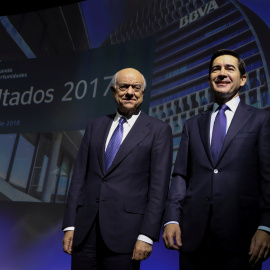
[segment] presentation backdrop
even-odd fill
[[[143,73],[147,81],[147,86],[142,109],[146,112],[171,124],[174,134],[174,159],[181,139],[181,128],[185,119],[199,112],[198,107],[191,107],[199,102],[200,109],[205,109],[212,100],[208,95],[207,73],[202,64],[208,62],[213,48],[222,47],[239,49],[247,64],[248,78],[247,88],[241,95],[250,105],[269,110],[270,101],[269,74],[269,31],[270,21],[268,13],[270,6],[269,0],[226,0],[166,0],[118,0],[86,0],[84,1],[56,1],[54,6],[44,3],[27,7],[25,5],[9,6],[1,11],[0,22],[1,45],[0,51],[0,228],[2,233],[0,247],[0,269],[9,270],[59,270],[70,269],[70,256],[62,252],[62,219],[75,160],[87,122],[94,117],[115,112],[115,104],[110,89],[111,78],[119,70],[126,67],[134,67]],[[150,258],[143,262],[141,269],[178,269],[179,252],[165,249],[161,237],[159,242],[155,243]],[[201,41],[222,30],[227,32],[206,42]],[[195,57],[189,66],[176,61],[184,61],[189,57]],[[270,259],[263,264],[263,270],[270,268]],[[211,29],[193,33],[199,26]],[[180,98],[180,110],[172,106]],[[195,83],[200,77],[204,81],[200,85]],[[197,66],[199,71],[192,73]],[[169,66],[174,67],[168,71]]]
[[[98,48],[64,56],[49,57],[45,59],[30,59],[26,61],[10,62],[6,62],[0,63],[0,110],[1,114],[0,133],[25,133],[58,131],[77,130],[83,130],[86,126],[90,118],[111,113],[115,110],[115,103],[111,93],[111,80],[114,74],[119,70],[126,67],[133,67],[141,71],[151,86],[155,45],[155,38],[151,37],[134,41],[111,46]],[[144,96],[143,109],[148,112],[150,97],[150,87]]]

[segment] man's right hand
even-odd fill
[[[174,249],[178,250],[182,245],[181,237],[181,233],[180,226],[177,224],[172,223],[165,226],[164,231],[162,238],[165,246],[166,247],[169,249]]]
[[[66,231],[63,238],[63,251],[69,254],[70,256],[72,253],[72,245],[73,241],[74,231],[70,230],[71,231]]]

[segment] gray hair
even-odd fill
[[[111,85],[115,88],[116,88],[117,77],[119,72],[119,70],[113,77],[111,81]],[[142,75],[144,74],[141,74],[143,78],[143,90],[147,89],[146,88],[146,84],[147,86],[146,81],[146,80],[144,76]]]

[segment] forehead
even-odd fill
[[[238,59],[235,57],[231,55],[221,55],[214,59],[212,66],[221,65],[221,66],[226,65],[232,65],[236,67],[237,69],[238,65]]]
[[[142,74],[135,70],[123,70],[119,72],[117,78],[117,82],[120,83],[130,82],[135,83],[142,83],[143,81]]]

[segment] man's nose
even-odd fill
[[[127,92],[129,95],[133,95],[134,94],[134,90],[132,86],[133,85],[130,85],[127,90]]]
[[[219,76],[226,77],[227,75],[226,69],[225,68],[221,68],[219,74]]]

